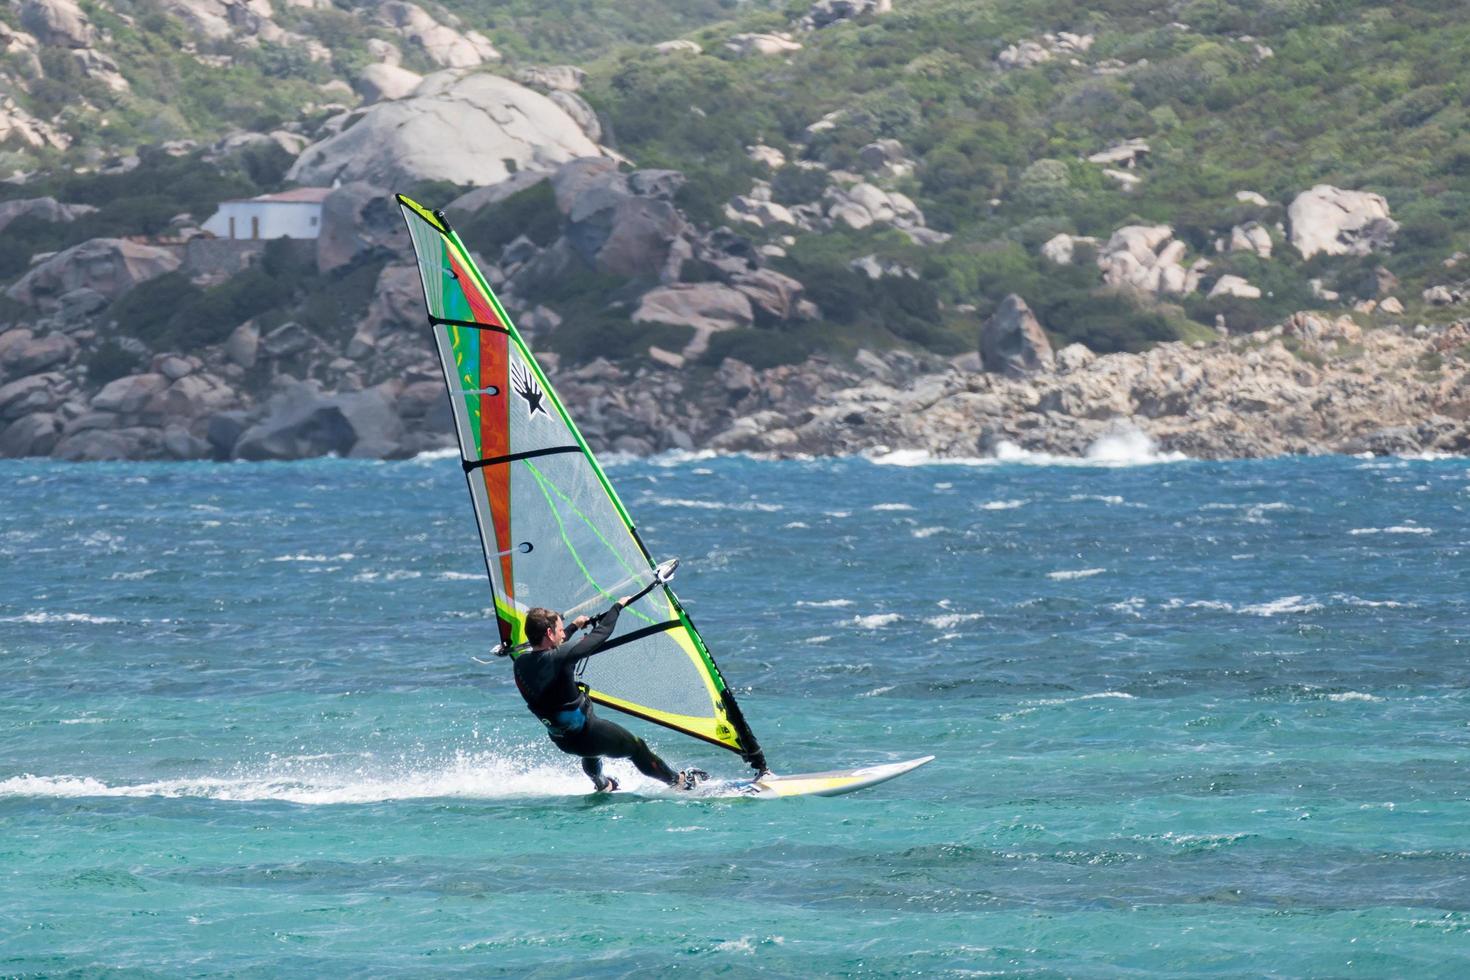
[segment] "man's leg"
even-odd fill
[[[616,780],[604,775],[602,771],[602,761],[600,756],[589,756],[582,759],[582,766],[584,771],[593,781],[598,792],[617,790],[618,785]]]
[[[676,773],[648,747],[645,741],[618,725],[592,715],[580,731],[557,742],[560,748],[584,756],[584,768],[590,776],[589,760],[596,762],[600,774],[600,761],[593,757],[607,756],[618,758],[629,758],[642,774],[672,786],[679,780]]]

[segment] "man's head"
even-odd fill
[[[562,617],[558,612],[541,607],[534,607],[528,611],[525,622],[525,632],[527,641],[534,647],[540,647],[549,635],[554,643],[560,643],[564,636]]]

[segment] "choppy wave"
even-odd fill
[[[1090,568],[1077,570],[1060,570],[1047,573],[1046,577],[1053,580],[1062,581],[1085,578],[1106,573],[1107,568]]]
[[[783,505],[753,501],[736,502],[720,501],[708,501],[680,498],[654,497],[650,502],[656,505],[694,509],[724,511],[754,511],[772,513],[784,510]]]
[[[0,617],[0,622],[7,622],[33,624],[78,623],[97,624],[113,624],[121,622],[119,619],[91,614],[70,612],[58,613],[42,611],[34,611],[11,617]]]
[[[1384,528],[1357,528],[1350,530],[1349,534],[1356,536],[1382,534],[1400,534],[1429,535],[1435,533],[1434,529],[1417,525],[1396,525]]]
[[[1299,595],[1291,595],[1263,603],[1241,606],[1239,611],[1243,613],[1267,617],[1283,614],[1314,612],[1323,609],[1322,604]]]
[[[1020,500],[999,500],[995,501],[989,501],[979,505],[979,509],[989,511],[993,511],[1017,509],[1025,506],[1028,501]]]
[[[349,561],[354,560],[356,556],[352,553],[342,553],[335,555],[297,553],[279,556],[269,559],[272,562],[293,562],[322,563],[338,561]]]
[[[895,613],[883,613],[856,617],[852,620],[853,624],[866,629],[879,629],[899,621],[903,618],[901,614]]]

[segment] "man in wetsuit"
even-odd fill
[[[583,768],[599,792],[617,790],[617,781],[602,773],[602,757],[630,758],[641,773],[678,789],[690,789],[707,774],[695,769],[676,773],[647,747],[645,741],[618,725],[597,717],[583,689],[575,682],[574,673],[578,664],[598,651],[614,631],[620,612],[632,599],[624,596],[599,618],[592,631],[578,642],[570,642],[560,614],[538,606],[528,611],[525,623],[526,637],[533,647],[513,661],[516,684],[531,710],[546,727],[553,743],[562,751],[582,757]],[[571,621],[572,634],[592,621],[584,615]]]

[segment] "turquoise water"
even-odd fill
[[[610,768],[639,793],[594,799],[577,765],[541,737],[501,667],[474,664],[491,641],[487,591],[462,479],[454,460],[234,465],[0,463],[0,975],[374,975],[895,974],[1464,976],[1470,973],[1470,609],[1466,597],[1470,461],[1330,458],[1222,463],[1133,459],[1134,465],[1065,465],[1044,459],[966,465],[675,457],[609,467],[653,552],[684,558],[678,584],[779,772],[939,755],[928,768],[853,796],[785,801],[694,800],[658,793],[622,762]],[[631,721],[670,762],[739,775],[735,756]]]

